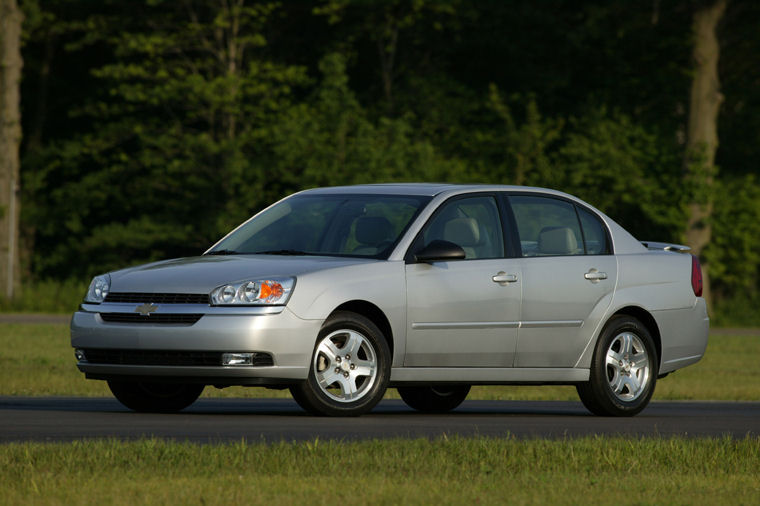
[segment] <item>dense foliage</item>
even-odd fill
[[[755,64],[760,44],[758,2],[733,0],[721,25],[721,78],[725,99],[719,120],[718,172],[713,184],[696,188],[684,179],[684,138],[691,70],[692,14],[700,1],[652,2],[620,0],[590,1],[336,0],[271,3],[236,0],[146,0],[140,1],[29,0],[21,2],[26,14],[22,103],[25,136],[22,154],[23,225],[27,276],[36,279],[82,278],[112,268],[165,257],[198,254],[238,222],[280,197],[301,188],[366,182],[411,181],[487,182],[549,186],[576,194],[608,213],[641,239],[682,242],[688,202],[695,197],[714,200],[712,241],[703,255],[709,261],[716,295],[725,299],[757,296],[760,255],[760,182],[756,179],[760,140],[760,67]]]

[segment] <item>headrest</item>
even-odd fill
[[[480,239],[479,229],[476,220],[472,218],[456,218],[446,222],[444,229],[444,240],[454,243],[462,247],[469,247],[477,245]]]
[[[389,241],[393,239],[393,228],[390,222],[385,217],[362,217],[356,220],[355,233],[357,241],[362,244],[375,246],[385,241]]]
[[[547,227],[541,230],[538,240],[538,246],[540,254],[557,255],[565,255],[574,254],[578,248],[578,243],[574,233],[569,227]]]

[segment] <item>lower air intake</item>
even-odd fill
[[[217,367],[222,366],[222,356],[224,352],[208,351],[145,350],[105,349],[93,349],[82,349],[87,362],[93,364],[133,365],[170,366],[200,366]],[[261,352],[254,352],[251,367],[274,366],[273,358],[270,354]]]

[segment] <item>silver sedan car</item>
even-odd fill
[[[573,196],[547,189],[509,186],[428,184],[383,184],[307,190],[287,197],[253,216],[200,256],[162,261],[96,276],[70,325],[78,368],[90,379],[106,380],[117,400],[137,411],[178,411],[192,404],[208,384],[218,388],[236,385],[288,388],[299,405],[314,415],[353,416],[371,411],[389,387],[396,387],[406,404],[420,411],[441,412],[454,409],[465,399],[472,385],[574,384],[584,405],[597,415],[631,416],[646,408],[659,377],[700,360],[706,348],[709,322],[702,293],[702,275],[698,260],[678,245],[640,242],[603,213]]]

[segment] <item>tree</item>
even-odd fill
[[[682,0],[676,2],[483,0],[330,0],[269,3],[265,0],[100,0],[23,0],[25,26],[22,101],[22,245],[35,248],[32,275],[62,279],[153,259],[196,253],[241,219],[283,195],[313,185],[419,180],[509,183],[552,186],[586,198],[642,239],[690,243],[711,272],[714,299],[760,294],[760,272],[755,255],[726,253],[723,245],[741,244],[740,252],[760,251],[760,235],[725,226],[731,222],[746,227],[757,214],[758,179],[752,177],[760,151],[760,67],[754,64],[760,45],[760,2],[745,0]],[[721,146],[717,150],[716,120],[720,123]],[[720,59],[714,35],[720,30]]]
[[[718,129],[717,122],[718,114],[723,97],[720,91],[718,67],[720,49],[717,33],[717,29],[725,11],[728,0],[718,0],[708,4],[700,5],[693,13],[693,49],[694,73],[692,81],[689,105],[689,115],[684,167],[684,178],[689,191],[687,195],[688,217],[685,234],[686,243],[691,247],[694,254],[700,256],[703,250],[710,242],[712,229],[710,222],[713,208],[714,190],[714,182],[716,171],[714,161],[718,143]],[[704,287],[703,292],[706,299],[710,302],[709,267],[707,262],[703,262]]]
[[[396,113],[396,84],[402,74],[407,70],[401,52],[411,46],[426,47],[426,51],[430,51],[430,40],[420,41],[419,33],[428,25],[438,32],[442,32],[445,25],[453,22],[459,0],[376,0],[358,2],[354,0],[326,0],[322,5],[313,9],[317,15],[326,15],[330,24],[344,23],[349,25],[347,30],[352,43],[356,44],[356,40],[366,36],[370,39],[379,64],[379,72],[386,115],[391,116]],[[399,41],[404,38],[416,40],[417,44],[412,44],[412,40],[406,40],[406,47]],[[419,67],[421,61],[415,60],[413,66],[406,62],[406,66]]]
[[[19,91],[23,61],[21,55],[21,37],[23,16],[15,0],[0,0],[0,290],[9,298],[13,296],[15,287],[19,284],[18,231],[19,207],[17,198],[19,183],[19,149],[21,140],[20,101]]]
[[[350,89],[345,67],[345,59],[340,53],[329,53],[319,63],[322,79],[308,99],[290,109],[273,131],[275,165],[286,193],[309,187],[397,181],[455,180],[461,176],[461,167],[456,160],[446,160],[439,155],[430,143],[416,138],[413,129],[404,118],[387,118],[371,119]]]
[[[731,305],[736,305],[737,312],[749,310],[752,304],[757,302],[757,287],[760,280],[760,250],[757,246],[757,239],[760,235],[760,188],[756,176],[751,175],[743,177],[722,178],[716,186],[716,196],[712,219],[715,230],[710,243],[703,253],[709,262],[713,279],[712,291],[716,303],[722,300],[729,300]],[[742,300],[750,303],[741,304]]]
[[[556,173],[549,159],[549,147],[560,137],[564,122],[547,120],[542,119],[534,97],[528,99],[525,109],[525,119],[522,124],[517,125],[509,106],[502,98],[497,87],[492,83],[489,88],[489,105],[504,124],[503,131],[496,134],[497,142],[500,146],[499,154],[502,161],[496,165],[504,165],[504,169],[490,175],[491,181],[520,185],[531,185],[556,186],[557,181],[552,177]]]
[[[278,64],[267,57],[264,27],[276,8],[275,4],[220,0],[213,2],[191,0],[173,1],[149,0],[141,17],[128,15],[131,5],[115,2],[83,21],[82,44],[97,44],[111,50],[110,61],[91,70],[99,85],[85,102],[78,105],[73,114],[90,119],[90,127],[50,148],[36,196],[45,195],[48,205],[34,219],[39,229],[35,246],[46,254],[36,256],[36,272],[43,277],[62,271],[78,275],[93,274],[82,270],[111,268],[135,262],[200,253],[224,233],[280,194],[273,190],[279,175],[270,170],[270,130],[290,103],[292,91],[306,81],[303,68]],[[83,257],[90,259],[85,266],[75,260]]]

